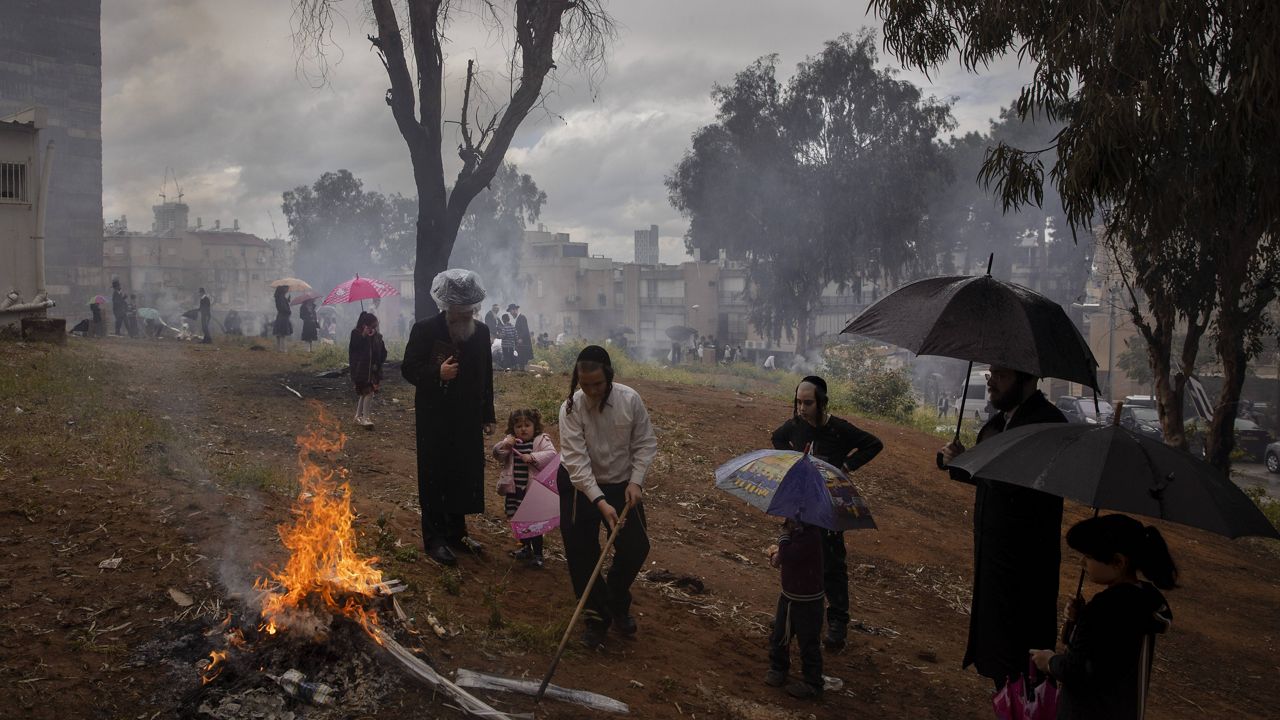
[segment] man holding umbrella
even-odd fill
[[[201,287],[198,292],[199,296],[198,306],[199,314],[203,336],[202,343],[207,344],[212,343],[210,328],[211,316],[211,300],[205,289]]]
[[[475,272],[453,268],[436,275],[430,293],[442,310],[437,316],[414,323],[404,355],[401,372],[406,380],[416,386],[416,436],[419,490],[424,546],[431,559],[445,565],[457,564],[453,548],[477,555],[483,546],[468,536],[464,516],[484,512],[484,436],[495,431],[492,367],[489,329],[474,318],[486,294]]]
[[[823,377],[807,376],[797,387],[793,404],[793,417],[775,430],[771,438],[774,449],[805,452],[849,474],[871,461],[883,448],[883,443],[875,436],[838,417],[832,416],[827,412],[828,400],[827,385]],[[844,532],[822,529],[822,557],[824,593],[827,601],[827,629],[822,641],[828,649],[839,651],[845,646],[849,616],[848,578]]]
[[[978,673],[993,680],[998,690],[1010,678],[1026,673],[1029,648],[1053,647],[1056,638],[1061,526],[1063,499],[1030,488],[973,477],[959,468],[950,468],[952,478],[976,485],[974,512],[974,582],[968,641],[962,667],[976,665]],[[983,426],[977,438],[978,445],[1011,428],[1038,423],[1066,423],[1066,417],[1038,391],[1036,376],[993,364],[987,384],[990,402],[998,412]],[[940,450],[946,465],[966,450],[957,440]]]

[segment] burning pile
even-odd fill
[[[281,630],[299,631],[316,638],[322,637],[333,614],[342,614],[354,620],[376,637],[377,613],[366,606],[382,584],[382,573],[373,566],[379,559],[358,554],[347,469],[329,464],[329,458],[343,448],[348,437],[339,430],[337,421],[317,403],[312,403],[317,415],[307,434],[297,437],[300,490],[292,508],[293,522],[278,527],[282,543],[291,553],[282,571],[268,570],[268,576],[257,580],[254,587],[262,593],[262,631],[272,635]]]

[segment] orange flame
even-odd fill
[[[212,650],[210,653],[210,659],[208,660],[201,678],[202,685],[210,683],[220,675],[223,670],[222,663],[227,657],[228,653],[224,651]]]
[[[300,477],[300,490],[292,508],[293,522],[277,527],[283,544],[291,552],[283,571],[268,570],[268,578],[258,578],[254,587],[264,592],[262,611],[264,622],[260,629],[271,635],[288,626],[301,610],[305,614],[303,603],[309,596],[319,598],[329,610],[347,615],[368,629],[377,624],[376,614],[364,608],[352,595],[373,597],[383,574],[374,567],[377,557],[363,557],[358,553],[347,470],[331,463],[330,457],[342,449],[347,439],[340,431],[337,423],[318,402],[312,401],[316,420],[307,433],[298,437]]]

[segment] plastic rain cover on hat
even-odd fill
[[[456,268],[446,270],[436,275],[432,282],[430,293],[432,297],[441,308],[447,307],[472,306],[481,303],[485,297],[485,291],[480,282],[479,276],[475,272],[464,269]]]

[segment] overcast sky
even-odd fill
[[[371,189],[415,195],[407,151],[383,99],[388,80],[368,41],[367,2],[348,1],[334,29],[326,84],[315,82],[315,65],[301,60],[293,41],[292,2],[285,0],[107,0],[102,6],[104,211],[109,219],[127,213],[132,230],[149,230],[167,167],[177,174],[192,214],[210,225],[217,219],[265,237],[288,234],[280,208],[282,192],[338,168],[348,168]],[[764,54],[778,53],[780,74],[789,75],[796,64],[841,33],[879,26],[862,0],[653,0],[618,2],[609,3],[620,32],[610,51],[606,73],[594,82],[569,68],[560,72],[545,107],[527,118],[508,155],[548,193],[542,223],[592,245],[592,252],[630,261],[633,229],[660,225],[663,262],[680,261],[686,224],[667,202],[663,180],[687,149],[691,132],[715,118],[709,91]],[[940,98],[952,98],[959,131],[984,130],[1001,107],[1010,103],[1030,72],[1009,59],[976,76],[949,66],[929,81],[917,73],[901,73]],[[456,112],[467,58],[476,58],[495,96],[505,91],[503,70],[509,37],[461,14],[450,31],[448,113]],[[881,62],[897,68],[894,58],[883,56]]]

